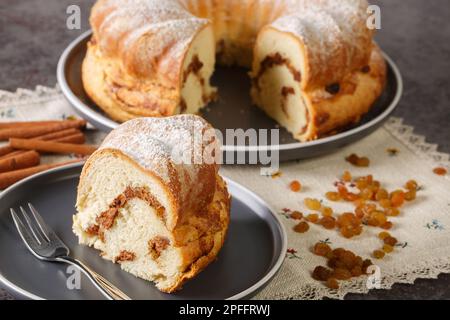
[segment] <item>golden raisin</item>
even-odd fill
[[[326,286],[331,289],[335,290],[339,289],[339,284],[336,278],[331,277],[329,278],[328,278],[326,282]]]
[[[383,250],[385,253],[389,253],[393,252],[394,248],[393,246],[386,244],[383,245]]]
[[[323,256],[325,257],[328,253],[332,252],[332,250],[328,244],[319,242],[320,243],[316,243],[313,250],[314,254],[318,255],[319,256]]]
[[[388,208],[392,207],[391,200],[389,199],[383,199],[379,200],[379,202],[380,206],[384,208]]]
[[[351,278],[352,276],[352,275],[349,270],[342,268],[337,268],[333,270],[332,276],[339,280],[347,280]]]
[[[347,250],[341,255],[340,259],[344,264],[346,269],[351,270],[356,264],[356,255],[352,252]]]
[[[358,227],[354,227],[353,230],[354,235],[360,235],[362,233],[363,229],[363,227],[361,226],[356,226]]]
[[[318,222],[319,218],[319,215],[317,214],[309,214],[306,216],[306,220],[308,220],[310,222],[314,223]]]
[[[319,200],[310,198],[305,198],[304,201],[305,206],[309,209],[312,210],[320,210],[321,206],[321,204]]]
[[[337,201],[341,200],[341,198],[339,194],[340,193],[334,192],[327,192],[325,195],[328,200],[333,201]]]
[[[392,192],[390,196],[391,203],[393,207],[401,207],[403,204],[405,200],[405,194],[403,191],[399,190]]]
[[[293,211],[290,215],[291,218],[295,220],[301,220],[303,218],[303,214],[301,212],[297,211]]]
[[[387,222],[387,219],[384,213],[380,211],[376,211],[372,213],[372,217],[376,220],[377,220],[378,224],[376,225],[382,225]]]
[[[442,167],[436,167],[438,168],[434,168],[433,171],[436,175],[443,176],[447,174],[447,169]]]
[[[330,278],[332,274],[332,271],[329,269],[325,267],[321,266],[316,266],[312,274],[312,277],[316,280],[321,281],[325,281],[329,279],[327,278]]]
[[[354,165],[356,165],[358,161],[359,157],[359,156],[355,154],[352,154],[345,158],[346,161]]]
[[[379,201],[383,199],[388,199],[389,195],[387,190],[382,188],[378,190],[375,197],[376,200]]]
[[[366,157],[359,157],[359,156],[355,154],[351,154],[350,156],[346,157],[346,161],[350,163],[355,166],[362,167],[368,167],[370,163],[370,160]]]
[[[391,246],[395,246],[397,244],[398,240],[395,238],[391,236],[390,236],[383,239],[384,243],[389,245]]]
[[[384,240],[386,238],[391,236],[389,232],[383,231],[384,232],[380,232],[378,235],[378,238],[382,240]]]
[[[335,218],[327,216],[326,216],[322,218],[321,218],[319,222],[325,229],[330,229],[328,230],[334,229],[336,225],[336,221]]]
[[[374,250],[373,253],[373,257],[377,259],[383,259],[385,255],[385,252],[381,250]]]
[[[342,255],[346,250],[342,248],[337,248],[332,251],[335,257],[340,258]]]
[[[322,215],[325,217],[331,217],[333,214],[333,209],[329,207],[323,206],[321,209]]]
[[[355,164],[359,167],[367,167],[370,165],[370,161],[369,158],[365,157],[362,157],[357,160],[357,164]]]
[[[299,181],[295,180],[291,182],[289,186],[290,190],[294,192],[299,192],[301,189],[301,185]]]
[[[340,229],[341,235],[348,239],[353,237],[354,235],[352,228],[350,227],[345,226]]]
[[[418,183],[414,180],[411,180],[407,181],[405,185],[405,189],[409,190],[413,190],[416,191],[418,187]]]
[[[387,230],[389,230],[393,227],[393,223],[389,221],[386,221],[384,224],[380,225],[381,228]]]
[[[308,231],[309,229],[309,225],[308,223],[303,221],[304,222],[301,222],[295,226],[294,227],[294,231],[300,233],[304,233]]]
[[[347,188],[343,185],[339,185],[338,188],[338,192],[341,198],[346,199],[348,192]]]
[[[385,214],[388,216],[397,216],[401,213],[400,212],[398,208],[394,208],[393,207],[389,208],[386,208],[385,210]]]
[[[405,200],[410,201],[412,201],[416,199],[416,190],[410,190],[406,192],[404,196]]]
[[[349,171],[345,171],[342,177],[342,180],[346,182],[350,182],[352,180],[352,176],[350,172]]]
[[[358,277],[362,275],[363,274],[362,267],[360,266],[355,266],[351,269],[351,273],[353,277]]]
[[[358,178],[356,181],[356,186],[359,190],[363,190],[364,189],[369,185],[366,179],[367,178]]]
[[[374,194],[373,190],[369,188],[366,188],[361,191],[360,196],[361,198],[367,200],[371,200]]]

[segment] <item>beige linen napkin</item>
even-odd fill
[[[415,179],[421,185],[417,200],[404,206],[400,215],[389,220],[394,221],[394,228],[390,231],[399,241],[394,252],[382,260],[373,260],[379,266],[380,274],[378,285],[388,290],[394,283],[413,283],[416,278],[435,278],[441,273],[450,271],[450,180],[448,176],[438,176],[431,171],[438,166],[450,167],[449,155],[437,152],[437,146],[426,143],[424,138],[414,134],[412,128],[402,124],[401,119],[391,118],[383,127],[368,137],[335,153],[314,159],[280,164],[281,177],[276,178],[261,176],[258,166],[224,166],[221,170],[222,174],[242,184],[263,198],[280,216],[288,233],[289,249],[286,253],[286,259],[280,271],[270,283],[256,298],[267,299],[319,299],[325,297],[342,298],[349,292],[365,293],[368,289],[366,276],[342,283],[338,291],[331,290],[311,278],[311,273],[316,265],[325,265],[325,259],[311,254],[311,248],[317,241],[325,241],[333,247],[344,247],[362,256],[371,258],[371,252],[381,246],[381,241],[376,236],[380,229],[367,227],[360,236],[346,240],[334,230],[330,231],[311,223],[308,233],[300,234],[291,231],[296,222],[282,214],[284,208],[310,213],[303,204],[304,197],[322,198],[325,205],[329,205],[339,212],[351,210],[354,206],[344,203],[332,203],[324,198],[325,191],[334,190],[333,183],[338,180],[344,170],[349,170],[354,176],[372,174],[390,190],[401,188],[408,179]],[[37,87],[35,91],[19,90],[15,93],[0,91],[0,121],[52,119],[58,119],[73,115],[72,110],[57,88]],[[351,153],[367,156],[371,161],[370,168],[356,168],[344,160]],[[293,179],[300,181],[303,187],[300,193],[291,192],[288,186]],[[104,137],[104,133],[96,132],[89,135],[91,142],[98,142]],[[56,161],[57,157],[47,157],[46,162]],[[388,148],[398,149],[398,153],[387,152]]]

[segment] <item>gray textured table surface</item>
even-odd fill
[[[414,126],[417,133],[425,135],[429,142],[438,143],[441,151],[450,153],[450,6],[448,0],[435,0],[431,1],[417,0],[373,0],[372,3],[380,5],[382,12],[382,30],[377,34],[377,39],[381,46],[397,63],[403,74],[405,83],[405,94],[395,115],[404,118],[406,123]],[[33,88],[37,85],[53,86],[56,82],[55,71],[58,57],[68,43],[88,27],[87,21],[90,7],[94,1],[89,0],[0,0],[0,89],[14,91],[18,87]],[[413,285],[398,284],[390,291],[374,290],[365,295],[348,294],[347,299],[450,299],[450,275],[442,275],[436,280],[419,280]],[[80,30],[67,30],[66,25],[66,7],[71,4],[78,4],[81,9],[82,25]]]

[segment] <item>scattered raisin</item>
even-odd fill
[[[333,214],[333,209],[329,207],[323,206],[321,209],[322,215],[325,217],[331,217]]]
[[[400,212],[398,208],[394,208],[393,207],[385,209],[385,214],[388,216],[397,216],[401,213]]]
[[[304,233],[308,231],[309,229],[309,225],[308,223],[303,221],[298,224],[293,228],[295,232],[300,233]]]
[[[377,259],[383,259],[385,255],[385,252],[381,250],[374,250],[373,253],[373,257]]]
[[[382,240],[386,239],[386,238],[391,236],[389,232],[383,231],[384,232],[380,232],[378,235],[378,238]]]
[[[405,185],[405,189],[409,190],[413,190],[416,191],[418,187],[418,183],[414,180],[409,180]]]
[[[390,196],[391,203],[393,207],[401,207],[403,204],[405,200],[405,194],[403,191],[399,190],[392,192]]]
[[[321,218],[319,222],[325,229],[329,229],[330,230],[335,228],[336,224],[336,219],[332,217],[327,216],[323,216],[325,217]]]
[[[329,278],[328,278],[326,282],[326,286],[331,289],[335,290],[339,289],[339,284],[336,278],[331,277]]]
[[[344,268],[337,268],[333,270],[332,276],[339,280],[347,280],[351,278],[352,276],[352,275],[350,271]]]
[[[332,276],[332,271],[329,269],[325,267],[321,266],[317,266],[314,270],[312,274],[313,279],[320,281],[325,281]]]
[[[293,211],[290,215],[291,218],[295,220],[301,220],[303,218],[303,214],[301,212],[297,211]]]
[[[312,210],[320,210],[321,206],[321,204],[319,200],[310,198],[305,198],[304,201],[305,206],[309,209]]]
[[[380,206],[386,209],[387,208],[388,208],[392,207],[391,200],[387,199],[381,199],[379,202]]]
[[[346,182],[350,182],[352,180],[352,176],[350,172],[349,171],[345,171],[342,177],[342,180]]]
[[[302,187],[299,181],[295,180],[291,182],[289,186],[290,190],[294,192],[297,192],[301,191],[301,187]]]
[[[404,196],[405,200],[410,201],[412,201],[416,199],[416,190],[410,190],[406,192]]]
[[[306,216],[306,220],[308,220],[308,221],[313,223],[317,223],[319,219],[319,215],[317,214],[310,214]]]
[[[390,236],[383,239],[384,243],[389,245],[391,246],[395,246],[397,244],[398,240],[395,238],[391,236]]]
[[[325,257],[328,253],[332,252],[332,250],[328,244],[319,242],[320,243],[316,243],[313,250],[314,254]]]
[[[438,168],[434,168],[433,171],[436,175],[443,176],[447,174],[447,169],[442,167],[436,167]]]
[[[386,253],[390,253],[393,252],[394,248],[393,246],[386,244],[384,244],[382,249],[384,249],[382,250]]]
[[[336,192],[327,192],[325,195],[327,199],[331,201],[336,201],[334,202],[341,200],[340,194]]]
[[[376,194],[375,199],[378,201],[385,199],[388,199],[389,195],[386,189],[379,189],[377,193]]]
[[[389,230],[393,227],[393,223],[389,221],[387,221],[379,227],[383,228],[381,229]]]
[[[351,273],[353,277],[358,277],[362,275],[363,274],[362,267],[360,266],[355,266],[351,269]]]

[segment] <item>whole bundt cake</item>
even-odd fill
[[[216,56],[221,64],[236,64],[250,68],[252,83],[251,96],[256,105],[292,133],[293,137],[301,141],[312,140],[356,121],[367,112],[382,92],[386,76],[386,66],[380,50],[373,41],[373,31],[366,27],[368,3],[363,0],[128,0],[99,0],[92,9],[91,22],[93,33],[83,65],[82,73],[85,90],[95,103],[115,120],[123,121],[142,116],[162,117],[182,113],[196,113],[216,96],[216,91],[209,82],[214,70]]]

